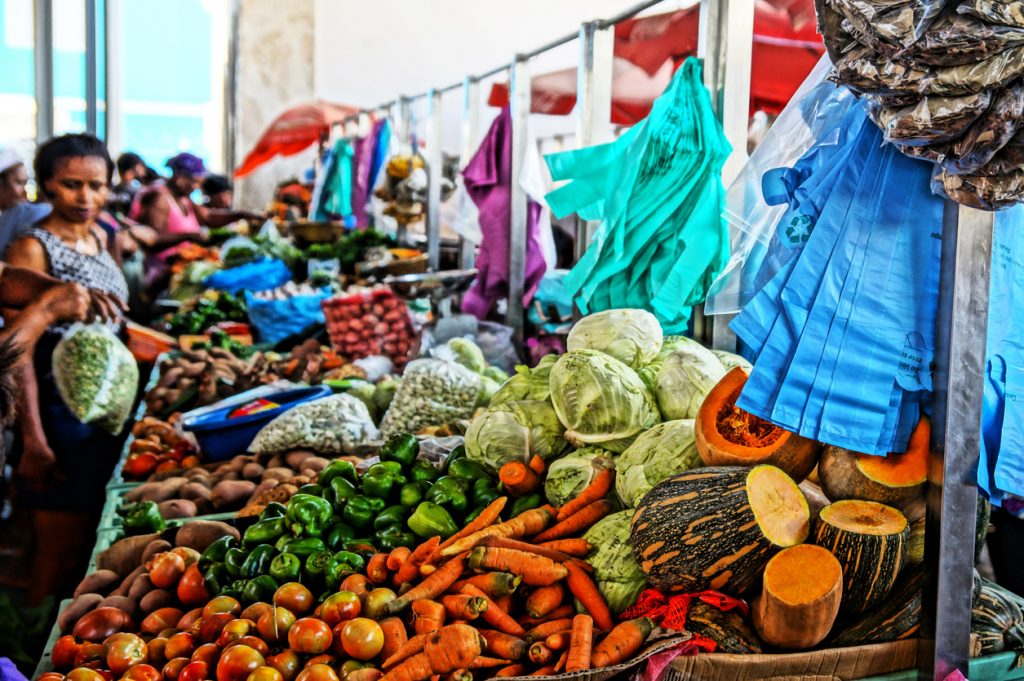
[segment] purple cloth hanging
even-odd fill
[[[365,228],[369,223],[366,207],[369,196],[371,172],[378,140],[378,134],[383,122],[378,120],[374,122],[370,133],[366,137],[357,138],[352,141],[353,157],[353,174],[351,196],[352,211],[355,218],[355,225],[360,228]]]
[[[477,261],[478,276],[473,286],[463,297],[462,311],[482,319],[486,318],[499,300],[508,296],[512,171],[511,135],[512,131],[510,109],[505,106],[494,121],[480,147],[462,173],[467,193],[478,208],[482,239]],[[539,238],[539,219],[542,206],[531,200],[528,204],[528,220],[523,307],[528,306],[546,270]]]

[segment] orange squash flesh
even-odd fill
[[[735,367],[708,394],[699,411],[695,426],[696,443],[699,455],[706,466],[753,466],[764,464],[776,466],[784,471],[798,483],[804,480],[816,465],[821,449],[820,444],[785,430],[737,407],[736,403],[748,377],[743,368]]]
[[[886,457],[858,454],[857,461],[858,468],[870,479],[883,484],[895,487],[905,487],[923,484],[927,478],[927,470],[930,441],[930,421],[924,416],[915,428],[908,445],[907,452],[900,454],[890,454]]]
[[[752,621],[761,639],[780,648],[797,650],[815,646],[827,637],[838,614],[842,597],[843,572],[839,562],[828,550],[814,545],[804,544],[785,549],[770,560],[764,571],[761,595],[753,602]]]

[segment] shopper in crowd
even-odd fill
[[[18,420],[22,441],[18,472],[22,484],[20,501],[32,508],[35,539],[32,586],[28,598],[33,604],[65,587],[68,578],[80,572],[79,562],[95,522],[95,514],[102,505],[103,489],[118,455],[119,439],[96,426],[79,422],[64,404],[55,385],[51,353],[67,327],[52,323],[36,344],[32,363],[27,362],[18,402]],[[107,201],[114,165],[103,143],[93,135],[75,134],[53,138],[38,149],[34,165],[37,185],[52,206],[53,212],[10,243],[6,253],[9,263],[105,293],[124,307],[128,294],[124,276],[107,249],[107,236],[96,222]],[[19,323],[18,311],[8,309],[3,313],[8,323]],[[119,332],[121,323],[118,316],[106,323]]]
[[[24,163],[17,153],[9,149],[0,149],[0,255],[4,251],[18,230],[39,220],[49,212],[49,205],[28,203],[26,189],[28,182],[28,174]]]
[[[233,188],[229,180],[226,176],[213,174],[206,177],[203,181],[201,187],[204,198],[204,204],[207,208],[229,210],[232,208],[233,200]]]
[[[119,182],[112,190],[108,206],[111,211],[127,215],[131,207],[132,202],[135,196],[142,187],[142,180],[147,172],[147,167],[142,158],[133,152],[125,152],[118,157],[116,164],[119,178]]]

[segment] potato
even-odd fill
[[[245,465],[242,470],[242,477],[247,480],[256,480],[260,479],[265,467],[255,462],[250,462]]]
[[[232,470],[229,464],[222,464],[213,471],[213,475],[219,478],[226,474]]]
[[[199,500],[209,500],[211,495],[210,487],[205,486],[202,482],[194,481],[182,486],[179,492],[179,498],[195,502]]]
[[[195,517],[198,512],[197,506],[193,501],[184,499],[172,499],[160,503],[158,507],[163,517],[168,520],[172,519],[187,518]]]
[[[113,591],[110,595],[113,596],[127,596],[130,592],[130,590],[136,580],[142,575],[147,574],[147,570],[144,565],[140,565],[123,580],[118,588]]]
[[[148,483],[142,486],[147,488],[140,496],[139,501],[152,501],[159,503],[177,496],[180,489],[183,485],[188,483],[187,479],[183,477],[172,477],[157,483]]]
[[[133,582],[128,592],[128,597],[138,601],[155,588],[148,574],[141,574]]]
[[[220,480],[217,484],[224,481],[239,481],[241,478],[241,473],[233,471],[229,471],[222,476]],[[216,487],[216,484],[213,486]]]
[[[262,491],[274,488],[275,487],[282,483],[276,479],[270,478],[266,479],[259,483],[254,491],[254,495]]]
[[[288,482],[296,487],[301,486],[306,484],[310,484],[316,479],[303,475],[299,475],[291,478]]]
[[[110,547],[99,554],[97,558],[97,568],[102,569],[108,569],[120,575],[127,575],[141,564],[143,553],[150,542],[159,539],[159,534],[147,534],[127,537],[115,543]]]
[[[199,516],[211,514],[215,511],[211,501],[207,499],[198,499],[193,502],[196,506],[197,511],[196,512]]]
[[[212,488],[211,500],[216,510],[239,509],[252,494],[256,487],[254,482],[242,480],[236,481],[223,480]]]
[[[295,470],[299,469],[303,461],[310,458],[315,457],[315,453],[309,450],[296,449],[285,454],[285,460],[288,466]]]
[[[262,476],[263,480],[273,479],[281,482],[285,482],[289,480],[294,476],[294,472],[292,469],[283,467],[269,467],[264,470]]]
[[[111,607],[118,608],[135,619],[139,609],[137,601],[128,596],[112,595],[103,599],[96,607]]]
[[[265,468],[270,468],[283,467],[286,465],[285,460],[283,456],[279,454],[273,454],[264,464]]]
[[[237,473],[241,473],[246,464],[250,463],[252,460],[248,455],[238,455],[232,458],[228,464],[229,470]]]
[[[301,471],[301,477],[303,477],[312,480],[316,480],[318,477],[318,472],[312,469],[305,469]]]
[[[76,598],[82,594],[93,593],[104,595],[112,589],[121,581],[121,577],[114,571],[107,569],[98,569],[85,577],[76,588],[73,594]]]
[[[329,460],[318,456],[306,458],[302,463],[300,468],[305,469],[310,469],[318,473],[329,464]]]
[[[85,593],[78,596],[62,610],[57,619],[57,624],[61,632],[67,632],[71,630],[76,622],[85,614],[95,609],[105,599],[101,595],[94,593]]]
[[[127,501],[133,503],[143,500],[143,496],[159,486],[162,483],[146,482],[126,492],[123,498]]]
[[[144,549],[141,559],[141,563],[144,564],[151,558],[158,553],[166,552],[173,548],[170,543],[162,539],[157,539],[150,542]]]
[[[176,598],[170,591],[159,589],[154,589],[141,598],[139,602],[139,609],[146,615],[161,608],[168,607],[176,606]]]
[[[236,540],[240,540],[240,532],[235,528],[220,521],[211,521],[195,520],[180,527],[175,536],[175,545],[189,547],[198,551],[202,552],[212,543],[221,537],[228,535],[233,536]]]
[[[198,467],[187,470],[185,474],[186,478],[194,482],[199,483],[206,482],[208,487],[208,483],[211,478],[210,472]]]

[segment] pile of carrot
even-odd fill
[[[614,509],[605,498],[614,483],[614,470],[601,470],[579,496],[559,509],[548,506],[530,510],[502,523],[499,516],[508,499],[500,497],[462,531],[443,542],[435,537],[411,550],[403,548],[373,557],[367,566],[368,580],[377,585],[393,585],[400,595],[388,605],[388,618],[380,622],[386,639],[382,657],[383,681],[476,681],[493,677],[544,676],[602,668],[626,662],[639,652],[652,630],[651,620],[644,618],[616,623],[591,574],[591,568],[583,560],[593,547],[579,535]],[[509,480],[533,483],[530,473],[539,480],[544,470],[533,462],[520,465],[529,473]],[[576,600],[586,614],[577,614]]]

